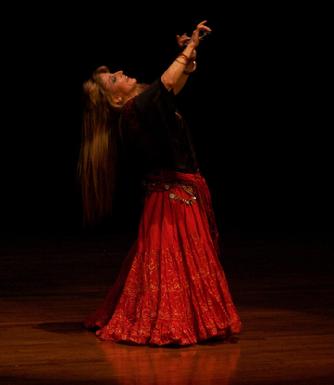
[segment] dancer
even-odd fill
[[[191,35],[176,36],[182,51],[158,79],[149,85],[141,84],[121,71],[112,72],[105,66],[97,68],[90,79],[83,84],[86,98],[83,121],[83,133],[79,164],[79,170],[82,183],[84,217],[86,222],[92,222],[111,211],[116,178],[117,162],[120,151],[127,151],[135,161],[133,167],[140,173],[146,193],[136,240],[124,261],[118,276],[99,307],[83,321],[85,327],[95,332],[100,339],[133,344],[162,346],[167,344],[190,345],[213,338],[230,340],[240,334],[242,326],[238,313],[232,299],[220,259],[219,236],[212,207],[209,189],[200,171],[188,126],[176,106],[177,96],[196,69],[197,49],[204,35],[212,31],[203,20],[196,27]]]

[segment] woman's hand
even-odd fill
[[[189,42],[191,38],[185,33],[181,34],[183,35],[176,35],[177,43],[180,48],[185,48],[185,47]]]
[[[161,80],[168,91],[173,90],[174,94],[177,94],[183,87],[188,78],[188,75],[196,70],[197,65],[195,60],[196,58],[196,49],[204,35],[211,32],[211,28],[206,25],[206,19],[197,25],[190,38],[187,34],[177,35],[177,44],[184,49],[162,75]]]
[[[195,30],[194,30],[190,39],[187,43],[187,45],[191,45],[195,48],[199,45],[200,41],[206,34],[211,33],[212,29],[205,25],[207,22],[207,20],[204,20],[197,25]],[[184,34],[180,37],[182,38],[185,34]]]
[[[207,20],[204,20],[197,25],[196,28],[193,32],[191,37],[189,37],[185,32],[181,35],[176,35],[177,43],[180,48],[185,48],[188,44],[192,43],[193,44],[193,48],[196,48],[199,44],[200,40],[202,40],[204,36],[212,32],[211,28],[205,25],[207,22]]]

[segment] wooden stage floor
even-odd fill
[[[100,340],[92,333],[82,328],[80,321],[95,308],[116,276],[122,259],[130,244],[127,237],[98,237],[87,239],[77,236],[60,236],[47,239],[29,238],[6,240],[0,245],[1,261],[1,311],[0,320],[1,326],[0,383],[8,385],[26,384],[55,385],[92,385],[133,384],[140,385],[235,384],[260,385],[264,384],[307,385],[334,385],[334,317],[333,246],[326,237],[307,235],[295,237],[290,235],[230,234],[225,236],[223,266],[237,307],[245,327],[237,343],[212,342],[184,347],[165,347],[131,346]]]

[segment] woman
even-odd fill
[[[124,148],[135,160],[132,165],[141,175],[146,191],[144,206],[140,221],[137,240],[124,261],[117,279],[100,306],[83,321],[85,327],[96,332],[101,340],[162,346],[169,344],[188,345],[214,338],[230,340],[241,332],[241,322],[232,300],[222,266],[219,260],[218,233],[211,204],[210,194],[204,178],[200,174],[187,125],[175,106],[175,97],[181,90],[196,67],[196,50],[203,35],[212,31],[204,21],[197,25],[190,38],[186,35],[178,36],[178,43],[184,49],[158,80],[149,86],[140,84],[120,71],[111,73],[107,67],[99,67],[84,85],[87,102],[84,114],[83,137],[79,167],[82,182],[85,220],[91,222],[111,210],[111,199],[115,183],[115,167],[118,148]]]

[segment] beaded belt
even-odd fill
[[[196,200],[197,198],[194,191],[194,187],[190,185],[186,185],[179,182],[167,182],[169,183],[157,181],[159,182],[151,182],[145,181],[144,184],[148,192],[154,192],[159,191],[161,192],[168,191],[173,187],[179,187],[183,189],[186,193],[190,195],[190,198],[188,199],[183,198],[176,194],[172,192],[169,193],[169,198],[174,200],[178,200],[183,202],[188,205],[192,205]]]

